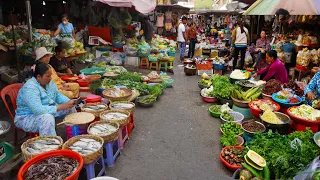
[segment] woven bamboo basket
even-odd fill
[[[106,123],[111,125],[115,127],[116,127],[117,130],[114,132],[108,135],[96,135],[97,136],[101,137],[104,141],[104,143],[112,142],[118,139],[119,135],[118,130],[119,132],[119,127],[120,127],[118,123],[110,123],[100,121],[96,122],[95,122],[91,124],[90,124],[87,130],[88,134],[90,135],[94,135],[96,134],[92,134],[89,129],[97,124],[104,124]]]
[[[101,143],[101,147],[98,151],[84,155],[81,155],[83,159],[84,163],[85,164],[89,164],[98,159],[103,153],[103,147],[104,141],[101,137],[93,135],[80,135],[73,137],[68,140],[63,144],[62,149],[69,149],[70,151],[69,147],[73,145],[76,142],[80,140],[78,139],[85,138],[93,139]]]
[[[126,126],[130,121],[130,113],[128,111],[120,110],[108,110],[106,111],[101,113],[100,116],[100,121],[108,122],[113,123],[117,123],[121,126],[120,127]],[[129,117],[125,118],[116,120],[109,120],[104,118],[103,115],[108,113],[112,113],[110,112],[116,112],[125,114]]]
[[[120,102],[115,102],[111,103],[109,107],[110,107],[110,110],[123,110],[127,111],[131,114],[133,114],[135,110],[135,104],[131,102],[127,102],[124,101]],[[131,108],[113,108],[114,103],[115,104],[119,104],[120,103],[124,103],[133,105],[133,107]]]
[[[58,149],[61,149],[63,144],[63,141],[61,137],[57,136],[39,136],[29,139],[26,141],[21,145],[22,157],[24,161],[25,162],[29,160],[30,159],[31,159],[36,156],[40,154],[33,154],[28,152],[26,148],[28,147],[28,145],[38,140],[43,139],[50,138],[54,138],[60,141],[60,145],[59,145]]]
[[[111,88],[113,89],[108,89],[103,91],[103,93],[102,93],[104,97],[112,101],[115,101],[128,100],[132,94],[132,91],[130,89],[124,88],[120,88],[120,90],[124,91],[125,95],[124,93],[124,96],[120,97],[116,97],[112,96],[112,92],[115,91],[115,88]]]
[[[100,114],[105,111],[108,110],[108,105],[100,102],[96,102],[98,103],[87,103],[83,106],[81,107],[81,111],[84,112],[93,113],[91,114],[95,115],[95,117],[100,117]],[[89,106],[95,106],[97,105],[105,105],[106,107],[105,109],[97,110],[85,111],[87,110],[83,109]]]

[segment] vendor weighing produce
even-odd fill
[[[78,98],[80,89],[79,84],[75,83],[67,83],[60,78],[57,73],[51,65],[49,65],[50,60],[52,53],[48,52],[45,47],[41,47],[36,50],[36,61],[38,61],[47,64],[51,67],[52,71],[52,80],[60,92],[66,96],[71,99],[74,98]]]
[[[22,129],[26,132],[32,132],[39,133],[40,136],[47,135],[56,136],[55,125],[55,117],[60,117],[76,112],[75,107],[77,100],[70,100],[59,91],[56,86],[51,80],[52,74],[52,68],[48,64],[39,62],[35,67],[32,78],[27,81],[18,93],[16,115],[14,121],[16,127]]]
[[[267,51],[266,58],[266,62],[270,65],[266,67],[266,68],[259,71],[255,74],[252,76],[255,77],[258,75],[263,76],[263,80],[266,81],[267,81],[270,79],[275,79],[279,81],[284,84],[284,83],[288,83],[288,75],[285,67],[282,63],[277,57],[277,52],[273,50],[269,51]]]

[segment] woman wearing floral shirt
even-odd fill
[[[59,91],[55,85],[51,80],[52,71],[49,65],[39,62],[36,66],[34,72],[33,77],[27,81],[18,93],[16,115],[14,121],[16,127],[22,129],[27,132],[37,132],[40,136],[45,135],[56,135],[55,126],[55,117],[59,117],[64,116],[71,113],[76,112],[74,107],[77,100],[70,100]]]
[[[306,97],[305,100],[307,104],[311,105],[313,100],[319,99],[320,97],[320,72],[317,72],[306,87],[304,88],[304,92]],[[319,106],[315,108],[320,108],[320,106]]]

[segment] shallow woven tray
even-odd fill
[[[100,116],[100,121],[108,122],[113,123],[117,123],[121,126],[120,127],[126,126],[130,121],[130,113],[128,111],[120,110],[108,110],[106,111],[101,113]],[[116,112],[125,114],[129,117],[125,118],[116,120],[108,120],[104,118],[103,117],[104,114],[110,113],[112,112]]]
[[[131,102],[127,102],[123,101],[124,102],[114,102],[109,105],[111,111],[112,110],[123,110],[127,111],[131,114],[133,114],[135,110],[135,104]],[[117,104],[121,104],[119,103],[131,104],[134,106],[131,108],[113,108],[112,105]]]
[[[36,137],[29,139],[26,141],[21,145],[22,157],[24,161],[25,162],[29,160],[38,155],[40,154],[33,154],[29,153],[26,149],[28,145],[38,140],[43,139],[50,138],[54,138],[60,141],[60,145],[59,145],[58,149],[61,149],[63,144],[63,139],[59,136],[40,136]]]
[[[81,107],[81,111],[84,112],[92,113],[95,117],[100,117],[100,114],[105,111],[108,110],[108,105],[100,102],[96,102],[98,103],[87,103],[83,106]],[[105,105],[106,107],[105,109],[97,110],[87,111],[83,109],[86,108],[88,106],[95,106],[98,105]]]
[[[66,122],[63,124],[71,124],[75,125],[86,124],[91,122],[95,119],[95,115],[91,113],[85,112],[78,112],[76,113],[70,114],[66,116],[64,120]]]
[[[115,88],[111,88],[113,89],[108,89],[103,91],[103,93],[102,93],[104,97],[112,101],[128,100],[131,95],[132,95],[132,91],[130,89],[124,88],[120,88],[121,91],[122,89],[125,93],[125,95],[121,97],[117,97],[111,96],[111,92],[115,91]]]
[[[90,128],[96,125],[97,124],[109,124],[117,128],[118,129],[114,132],[108,135],[96,135],[94,136],[98,136],[101,137],[104,141],[104,143],[112,142],[118,139],[119,135],[118,130],[119,132],[119,127],[120,127],[118,123],[111,123],[100,121],[92,123],[91,123],[87,130],[88,134],[90,135],[94,135],[90,132]]]
[[[101,143],[101,147],[98,151],[84,155],[79,154],[82,156],[84,163],[85,164],[89,164],[98,159],[103,153],[103,147],[104,141],[101,137],[93,135],[79,135],[71,138],[63,144],[62,149],[69,149],[70,151],[69,147],[71,146],[80,139],[83,138],[88,138],[93,139]]]

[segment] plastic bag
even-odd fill
[[[311,56],[312,58],[310,51],[306,48],[302,49],[304,50],[298,52],[297,56],[297,60],[296,63],[301,66],[306,67],[308,67],[311,60]]]
[[[306,180],[319,179],[320,174],[318,173],[316,173],[314,172],[320,169],[320,161],[319,156],[317,157],[306,167],[304,171],[299,173],[295,176],[294,177],[293,179],[295,180],[299,180],[303,179]]]
[[[246,64],[250,64],[254,61],[252,61],[252,57],[249,51],[246,51],[245,58],[245,62]]]
[[[226,112],[224,111],[231,112],[232,111],[229,106],[229,103],[225,103],[227,104],[223,104],[221,107],[221,113]]]
[[[120,20],[119,15],[116,8],[113,7],[110,12],[108,18],[109,23],[112,27],[116,29],[120,29],[122,26]]]

